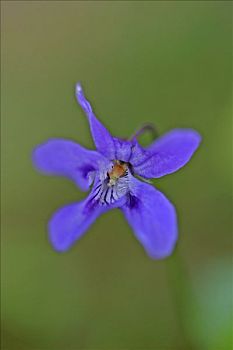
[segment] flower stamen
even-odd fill
[[[117,160],[115,160],[114,163],[114,165],[111,171],[107,173],[107,175],[109,179],[108,184],[107,184],[109,187],[114,186],[120,177],[124,177],[127,173],[128,168],[127,163]]]

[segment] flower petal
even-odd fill
[[[81,85],[78,83],[76,86],[76,97],[78,102],[86,115],[88,119],[93,139],[96,147],[99,152],[109,159],[114,159],[115,149],[114,141],[111,135],[108,131],[103,125],[96,117],[93,112],[90,104],[87,100],[83,92]]]
[[[143,163],[142,162],[148,158],[148,152],[144,149],[142,147],[135,138],[131,141],[132,145],[132,149],[131,147],[132,153],[129,160],[130,164],[135,168],[139,165]]]
[[[98,216],[114,208],[122,207],[126,201],[126,196],[124,196],[112,204],[106,205],[99,201],[100,197],[99,194],[102,190],[98,176],[96,176],[94,185],[91,192],[86,199],[78,203],[71,204],[64,207],[58,210],[52,217],[48,224],[49,234],[50,240],[55,250],[60,251],[65,251],[69,249],[85,232],[92,223],[96,220]]]
[[[131,141],[129,141],[114,137],[115,156],[114,160],[115,159],[120,160],[126,162],[128,162],[132,154],[132,148],[133,146]]]
[[[100,162],[104,161],[104,157],[96,151],[88,150],[72,141],[61,139],[51,139],[46,142],[38,146],[34,149],[32,157],[34,165],[41,171],[49,175],[58,175],[65,176],[71,179],[83,190],[88,190],[91,181],[90,174],[98,168]]]
[[[139,164],[141,164],[143,158],[144,159],[147,155],[147,151],[145,150],[141,147],[136,139],[130,140],[125,140],[117,138],[114,137],[115,153],[115,159],[122,160],[120,161],[128,162],[133,166]]]
[[[167,198],[160,192],[150,185],[142,182],[136,179],[135,178],[131,184],[131,189],[128,201],[121,209],[122,209],[139,242],[142,244],[147,253],[151,258],[158,259],[164,258],[170,255],[174,248],[177,238],[177,221],[175,208]]]
[[[195,131],[191,129],[174,129],[158,139],[150,146],[146,150],[146,152],[141,162],[134,167],[135,172],[139,175],[145,178],[158,178],[176,171],[185,165],[190,159],[198,147],[200,143],[201,139],[200,135]]]
[[[55,250],[62,252],[68,250],[85,232],[88,228],[95,220],[105,209],[99,205],[89,205],[87,198],[86,200],[66,206],[60,209],[54,214],[49,222],[48,229],[49,227],[49,237],[52,244]]]
[[[136,139],[132,140],[126,140],[114,137],[112,137],[110,133],[96,117],[93,112],[91,106],[89,102],[86,98],[83,92],[81,85],[78,83],[76,86],[76,97],[78,102],[82,108],[88,118],[93,139],[96,146],[97,150],[110,160],[116,159],[121,160],[125,162],[137,163],[141,161],[143,153],[145,153],[139,145]]]

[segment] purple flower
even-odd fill
[[[142,148],[137,141],[136,137],[130,140],[124,140],[112,136],[96,117],[93,112],[90,104],[86,99],[79,83],[76,87],[76,97],[88,119],[93,139],[97,150],[88,150],[72,141],[61,139],[50,139],[36,148],[33,153],[33,161],[36,167],[45,174],[66,176],[75,182],[77,186],[86,191],[92,186],[89,194],[86,199],[80,202],[68,205],[57,211],[52,217],[48,225],[50,241],[57,251],[66,251],[80,238],[99,215],[113,208],[118,208],[123,212],[135,235],[149,256],[156,259],[164,258],[172,253],[177,239],[177,221],[175,208],[165,196],[148,183],[139,180],[138,176],[142,179],[158,178],[176,171],[182,167],[188,162],[200,143],[201,137],[196,131],[189,129],[174,129],[156,140],[148,148]]]

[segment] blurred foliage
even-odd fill
[[[195,344],[199,346],[198,348],[205,349],[216,349],[227,350],[231,348],[233,332],[232,325],[232,311],[233,307],[232,292],[232,259],[219,259],[217,260],[211,260],[205,264],[203,271],[197,276],[194,279],[195,284],[193,284],[194,296],[193,304],[187,299],[190,321],[189,326],[189,330]]]
[[[231,267],[227,262],[232,253],[232,181],[231,177],[232,151],[232,2],[224,1],[163,1],[110,1],[2,1],[1,45],[2,185],[2,349],[155,349],[231,349],[232,308],[228,299],[232,289]],[[145,254],[119,211],[113,211],[97,220],[86,235],[66,254],[56,254],[47,241],[46,222],[56,208],[81,199],[86,195],[65,179],[42,177],[32,167],[30,157],[34,146],[50,137],[62,137],[76,140],[86,147],[93,147],[86,120],[74,99],[74,83],[81,81],[88,97],[95,107],[96,113],[114,135],[127,137],[145,122],[153,123],[160,134],[175,127],[189,127],[197,129],[203,135],[203,143],[189,165],[177,173],[154,182],[175,204],[178,210],[180,237],[175,255],[163,261],[152,261]],[[184,267],[177,265],[177,256],[181,256]]]

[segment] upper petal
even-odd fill
[[[134,162],[136,164],[142,160],[145,152],[139,145],[136,139],[132,140],[125,140],[111,136],[109,132],[105,127],[96,117],[93,112],[91,105],[85,96],[82,88],[79,82],[76,86],[76,97],[78,102],[87,116],[89,123],[93,139],[96,146],[97,150],[101,153],[107,158],[111,160],[117,159],[126,162],[130,162],[133,166]]]
[[[99,166],[99,164],[105,160],[103,156],[96,151],[88,150],[72,141],[61,139],[51,139],[46,142],[38,146],[34,149],[32,157],[34,165],[41,171],[49,175],[58,175],[65,176],[71,179],[83,190],[88,190],[91,181],[90,176],[91,172],[97,170]]]
[[[132,154],[132,143],[129,141],[114,137],[115,156],[114,159],[120,160],[126,162],[128,162]]]
[[[145,157],[147,157],[147,151],[145,150],[141,147],[136,139],[130,140],[125,140],[117,138],[114,138],[115,152],[115,159],[130,163],[132,166],[136,166],[142,162]]]
[[[177,221],[175,208],[167,198],[160,192],[150,185],[142,182],[136,179],[134,179],[131,184],[131,193],[127,202],[121,209],[122,209],[125,215],[137,238],[143,246],[149,256],[156,259],[160,259],[169,256],[173,251],[177,238]]]
[[[111,135],[107,129],[104,126],[96,117],[93,112],[92,108],[89,102],[86,98],[83,92],[82,88],[80,84],[76,84],[76,97],[78,102],[87,116],[89,123],[93,139],[96,147],[99,152],[109,159],[114,159],[115,149],[114,141]]]
[[[139,175],[146,178],[156,178],[172,173],[176,171],[185,165],[190,159],[198,147],[200,143],[201,139],[200,135],[195,131],[191,129],[175,129],[162,136],[151,144],[146,150],[141,162],[134,167],[135,172]]]

